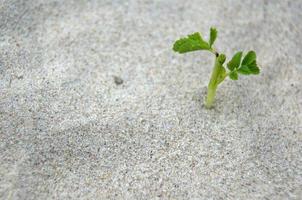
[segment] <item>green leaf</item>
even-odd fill
[[[255,75],[260,73],[260,70],[258,66],[257,67],[256,57],[256,53],[253,51],[251,51],[247,53],[247,54],[244,58],[242,62],[242,66],[238,69],[238,72],[244,75],[246,75],[255,74]]]
[[[211,27],[210,31],[210,35],[209,44],[211,48],[214,43],[217,37],[217,29],[213,27]]]
[[[249,51],[245,57],[244,58],[242,62],[242,65],[248,65],[252,63],[252,62],[256,60],[256,53],[253,51]]]
[[[238,80],[238,75],[237,71],[232,71],[231,73],[230,71],[229,77],[233,80]]]
[[[226,76],[226,72],[225,68],[221,65],[219,67],[219,74],[217,78],[217,85],[221,83],[225,78]]]
[[[210,47],[208,43],[203,40],[200,34],[201,33],[196,32],[196,33],[189,35],[185,38],[182,38],[178,40],[174,43],[173,48],[174,51],[182,54],[183,53],[199,50],[210,50]]]
[[[248,66],[244,65],[243,65],[237,70],[238,72],[239,73],[244,75],[248,75],[252,73],[251,72]]]
[[[222,65],[223,65],[226,59],[226,56],[224,54],[220,54],[217,59],[218,59],[219,63]]]
[[[251,73],[252,74],[256,75],[260,73],[260,70],[256,63],[256,61],[253,62],[253,63],[248,66]]]
[[[233,57],[228,63],[227,66],[230,71],[232,71],[240,66],[241,59],[242,57],[242,52],[237,52]]]

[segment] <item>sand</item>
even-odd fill
[[[255,0],[240,1],[230,0],[163,0],[120,0],[68,1],[38,0],[34,1],[0,0],[0,199],[202,199],[302,199],[302,60],[302,1],[277,0],[273,1]],[[175,39],[197,31],[208,37],[208,31],[211,26],[217,27],[219,35],[215,46],[229,58],[237,51],[256,50],[261,71],[259,76],[240,76],[238,81],[226,80],[218,90],[215,109],[209,110],[202,107],[214,59],[208,52],[196,52],[184,55],[175,54],[171,49]]]

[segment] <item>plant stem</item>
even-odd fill
[[[220,73],[220,65],[221,65],[219,61],[218,60],[218,56],[216,56],[215,62],[213,70],[210,81],[208,85],[207,95],[205,105],[206,109],[207,107],[208,109],[213,107],[213,105],[215,98],[217,86],[218,86],[217,79]]]

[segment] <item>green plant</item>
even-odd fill
[[[206,100],[205,103],[205,107],[210,109],[213,105],[218,85],[224,81],[226,77],[228,77],[233,80],[238,80],[238,74],[247,75],[255,75],[260,73],[260,69],[257,65],[256,58],[256,53],[253,51],[249,51],[242,60],[243,54],[241,51],[235,53],[231,60],[226,64],[228,72],[224,66],[226,60],[226,56],[224,54],[220,54],[212,47],[217,37],[217,30],[214,28],[210,28],[210,37],[208,42],[203,39],[200,33],[197,32],[187,36],[186,38],[182,38],[176,41],[173,46],[173,50],[181,54],[194,51],[201,50],[205,50],[210,52],[215,55],[215,61],[214,66],[208,87]]]

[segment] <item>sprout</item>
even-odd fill
[[[226,60],[226,56],[224,54],[220,54],[214,50],[213,45],[217,37],[217,30],[214,28],[210,28],[210,37],[208,42],[203,39],[200,33],[197,32],[187,36],[186,38],[182,38],[178,40],[174,43],[173,50],[181,54],[199,50],[205,50],[210,52],[215,55],[215,62],[211,77],[208,86],[207,95],[205,103],[205,107],[209,108],[213,107],[214,102],[217,88],[219,84],[220,84],[228,77],[233,80],[238,80],[238,74],[247,75],[256,75],[260,73],[260,69],[257,65],[256,58],[256,53],[253,51],[249,51],[242,60],[243,53],[241,51],[234,54],[231,60],[227,64],[228,73],[224,65]]]

